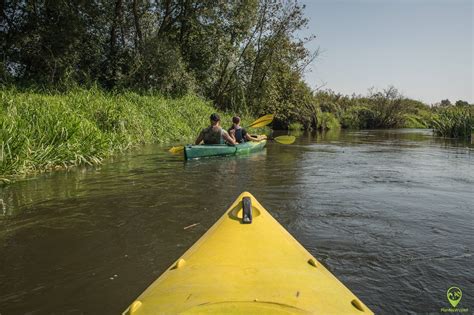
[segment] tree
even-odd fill
[[[440,106],[444,107],[449,106],[451,106],[452,105],[450,101],[448,100],[450,99],[444,99],[446,100],[442,100],[440,103]]]
[[[210,99],[222,109],[261,113],[271,108],[281,113],[281,117],[305,117],[307,106],[297,100],[308,98],[312,93],[304,82],[302,76],[307,66],[317,56],[317,52],[310,52],[304,45],[313,38],[301,39],[296,37],[296,32],[307,25],[303,6],[296,0],[251,0],[229,1],[203,0],[108,0],[80,1],[68,0],[60,1],[37,0],[33,1],[3,1],[1,28],[2,44],[0,76],[14,84],[50,87],[54,88],[71,83],[85,84],[95,82],[107,89],[155,90],[167,95],[178,95],[193,92]],[[270,105],[265,99],[271,95],[276,103]]]
[[[470,106],[469,105],[469,103],[467,101],[459,100],[455,102],[455,106],[460,107]]]

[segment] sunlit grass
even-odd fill
[[[422,116],[417,115],[413,114],[405,114],[403,115],[404,121],[403,128],[417,128],[424,129],[429,128],[430,124],[430,120]]]
[[[101,91],[97,89],[72,91],[64,94],[52,93],[21,92],[14,89],[2,89],[0,93],[0,178],[14,174],[22,174],[61,167],[100,164],[105,157],[141,144],[175,142],[189,139],[197,135],[200,129],[207,125],[210,113],[216,111],[212,105],[198,97],[191,95],[176,99],[168,99],[158,95],[141,95],[129,92],[115,94]],[[223,113],[221,118],[225,126],[230,123],[232,115]]]

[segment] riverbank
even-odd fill
[[[22,91],[12,88],[2,88],[0,92],[0,183],[9,181],[16,176],[71,166],[101,164],[104,158],[138,145],[154,143],[165,143],[191,141],[208,122],[208,115],[216,110],[212,103],[194,95],[190,95],[174,98],[168,98],[158,95],[145,95],[132,92],[108,92],[97,88],[85,89],[74,89],[64,93],[54,92]],[[341,100],[330,102],[316,102],[315,129],[327,130],[343,128],[359,129],[398,128],[403,127],[434,128],[438,136],[453,138],[469,138],[474,125],[474,106],[464,106],[430,107],[407,99],[377,96],[366,99],[367,107],[360,107],[360,99],[347,100],[345,107],[337,105]],[[291,129],[311,128],[297,121],[287,127]],[[223,121],[229,123],[233,113],[221,113]],[[244,118],[244,124],[254,120],[250,117]],[[399,122],[392,126],[386,122]],[[279,118],[277,113],[277,128]]]
[[[94,89],[79,89],[64,93],[51,93],[25,92],[12,89],[1,89],[0,94],[0,182],[8,182],[13,176],[60,168],[66,168],[71,166],[100,164],[102,160],[116,153],[141,144],[173,142],[188,140],[196,136],[200,129],[207,125],[209,115],[216,110],[210,102],[193,95],[189,95],[172,99],[157,95],[141,95],[131,92],[112,93]],[[223,121],[230,121],[231,114],[221,113]]]

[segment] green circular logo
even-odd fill
[[[462,292],[460,288],[456,287],[452,286],[454,287],[450,287],[447,291],[447,298],[450,303],[453,306],[451,307],[456,307],[457,305],[461,300],[462,296]]]

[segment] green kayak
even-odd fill
[[[266,140],[262,140],[260,141],[253,141],[247,142],[233,146],[224,144],[208,145],[186,145],[184,148],[184,153],[185,159],[190,159],[213,156],[219,156],[238,155],[251,153],[260,151],[264,148],[266,144]]]

